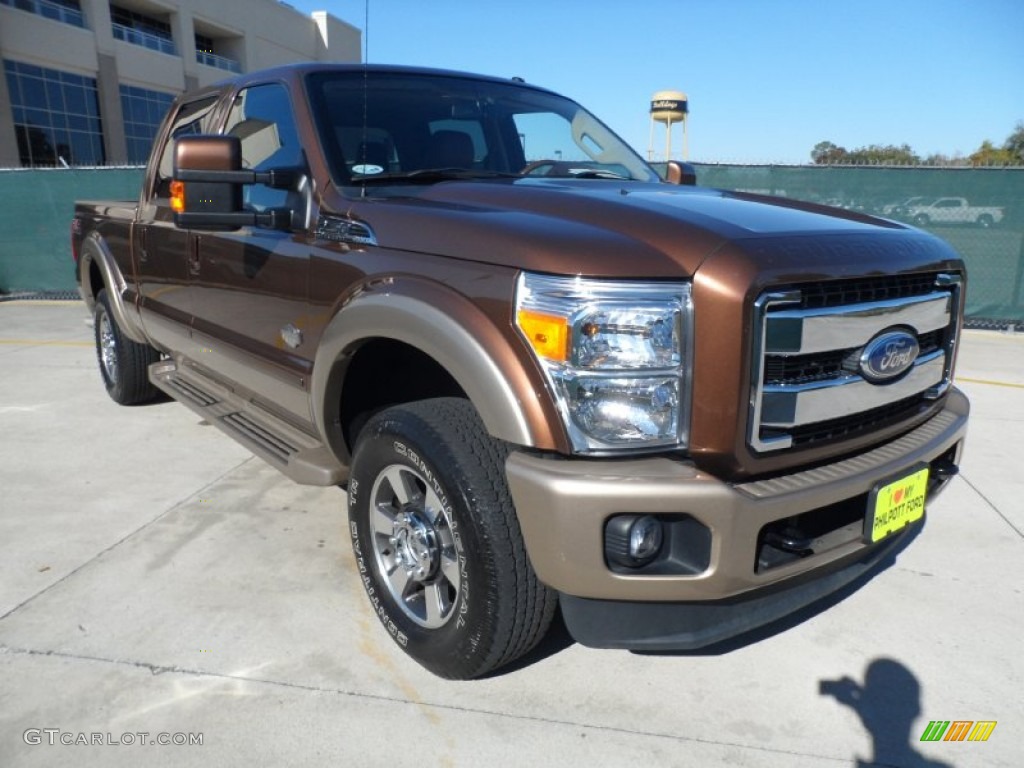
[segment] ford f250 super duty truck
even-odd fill
[[[558,604],[571,635],[589,646],[648,650],[704,647],[774,621],[835,592],[891,558],[922,526],[925,506],[956,472],[970,407],[952,383],[964,297],[965,265],[943,241],[903,224],[811,204],[696,188],[691,167],[670,162],[665,182],[633,151],[579,104],[523,82],[408,67],[297,65],[248,75],[177,98],[159,132],[137,201],[78,203],[71,235],[81,293],[94,315],[99,370],[110,397],[122,404],[145,402],[162,390],[301,483],[345,486],[354,559],[373,609],[390,638],[424,666],[443,677],[473,678],[514,660],[543,638]]]

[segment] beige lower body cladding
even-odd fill
[[[872,550],[884,550],[891,540],[868,545],[855,525],[822,539],[813,554],[768,569],[756,567],[764,526],[861,496],[865,498],[879,484],[919,465],[936,463],[956,461],[965,435],[969,403],[955,388],[948,396],[944,408],[926,422],[893,441],[841,461],[767,480],[732,485],[700,471],[688,461],[662,457],[622,460],[605,460],[550,458],[518,452],[508,457],[507,474],[531,562],[541,580],[564,595],[606,601],[658,602],[662,603],[754,598],[791,580],[795,584],[836,569],[844,564],[871,558]],[[711,532],[709,565],[699,573],[646,575],[615,572],[607,565],[604,552],[604,524],[609,517],[626,513],[692,517]],[[933,481],[929,499],[945,484]]]

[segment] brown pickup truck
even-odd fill
[[[167,393],[302,484],[345,485],[355,560],[374,611],[395,643],[442,677],[474,678],[518,658],[543,638],[558,604],[569,630],[584,645],[640,650],[687,649],[718,643],[792,614],[883,565],[921,529],[925,506],[957,471],[970,406],[952,384],[965,289],[964,264],[942,240],[900,223],[793,201],[698,188],[688,165],[671,163],[667,183],[603,124],[573,101],[519,81],[411,68],[299,65],[246,75],[178,98],[159,132],[138,201],[78,203],[73,224],[73,248],[82,296],[94,313],[99,372],[112,399],[130,405]]]

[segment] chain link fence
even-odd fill
[[[970,326],[1024,329],[1024,168],[952,168],[736,165],[696,164],[701,186],[774,195],[821,203],[912,222],[937,234],[956,248],[968,264],[967,314]],[[0,170],[0,297],[42,292],[52,295],[66,295],[76,289],[69,250],[69,227],[75,199],[136,200],[143,172],[141,168]]]
[[[77,296],[73,262],[70,249],[70,226],[76,199],[108,200],[137,200],[143,174],[143,168],[104,168],[32,169],[0,170],[0,298],[42,294],[53,298]]]
[[[897,166],[789,166],[696,164],[698,181],[701,186],[772,195],[825,204],[912,223],[938,235],[952,245],[963,257],[968,268],[967,317],[969,327],[1024,329],[1024,168],[911,167]]]

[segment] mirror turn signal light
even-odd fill
[[[185,182],[174,180],[170,184],[170,206],[173,212],[178,213],[184,213],[186,209],[185,206]]]

